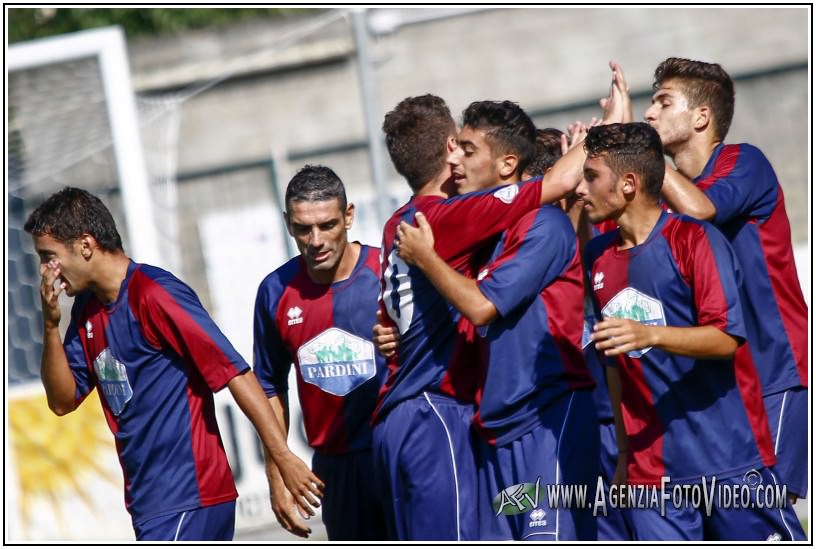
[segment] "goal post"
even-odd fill
[[[122,30],[118,26],[90,30],[13,45],[8,50],[8,73],[95,56],[99,64],[118,175],[131,250],[129,252],[137,262],[162,265],[152,202],[139,129],[138,117],[130,75],[129,64]]]

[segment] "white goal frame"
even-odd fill
[[[7,71],[10,72],[91,57],[98,58],[113,142],[113,148],[122,196],[126,227],[132,256],[136,261],[158,265],[162,265],[148,176],[140,134],[138,118],[123,31],[119,26],[112,26],[35,40],[9,46]]]

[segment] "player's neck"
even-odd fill
[[[415,196],[439,196],[444,198],[448,198],[456,194],[455,188],[452,177],[446,164],[447,167],[422,186],[415,194]]]
[[[693,139],[674,150],[669,153],[678,171],[688,179],[693,180],[701,174],[712,154],[714,150],[722,141],[709,138],[701,134],[697,139]]]
[[[628,249],[643,244],[648,238],[658,221],[663,211],[656,202],[639,200],[638,202],[631,202],[626,209],[617,220],[621,241],[618,249]]]
[[[361,245],[356,242],[348,242],[345,247],[342,257],[333,271],[319,271],[309,270],[308,274],[313,283],[319,284],[328,285],[348,279],[351,275],[359,259],[361,251]]]
[[[97,260],[98,264],[94,268],[95,273],[93,282],[89,285],[90,289],[96,296],[101,301],[106,304],[115,302],[119,295],[122,283],[127,275],[130,259],[122,252],[104,252]]]

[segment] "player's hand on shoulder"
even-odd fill
[[[421,212],[417,212],[415,218],[417,226],[415,227],[403,221],[399,225],[397,229],[397,243],[396,241],[397,255],[403,260],[412,265],[421,266],[422,260],[434,253],[433,248],[435,242],[433,232],[430,225],[425,217]]]

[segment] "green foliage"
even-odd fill
[[[8,42],[10,43],[111,25],[121,25],[128,37],[155,34],[169,34],[189,29],[213,27],[251,18],[276,17],[307,10],[303,8],[59,8],[16,8],[8,7],[7,11],[8,31]]]

